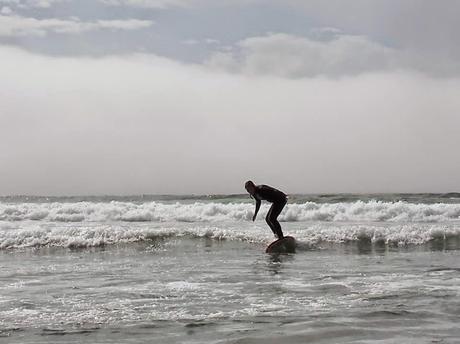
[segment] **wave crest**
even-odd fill
[[[201,222],[235,220],[251,220],[254,209],[254,205],[250,203],[216,203],[212,202],[178,203],[147,202],[138,204],[134,203],[113,201],[114,202],[38,203],[0,204],[0,221],[22,221],[27,220],[53,222],[108,222],[112,221],[135,222]],[[442,222],[460,220],[460,204],[414,204],[405,202],[358,201],[350,203],[321,203],[309,202],[288,204],[281,214],[279,219],[286,222],[309,221],[343,222],[347,221],[358,222],[362,221],[371,222]],[[262,220],[269,207],[268,203],[264,205],[258,218]]]

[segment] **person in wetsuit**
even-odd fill
[[[255,220],[261,204],[261,200],[265,200],[272,203],[272,205],[269,210],[266,217],[266,221],[269,226],[278,239],[282,239],[284,236],[277,218],[286,204],[287,202],[287,195],[280,191],[272,187],[265,185],[255,185],[252,181],[248,181],[244,184],[246,189],[252,198],[253,197],[256,201],[256,205],[255,212],[253,217],[253,221]]]

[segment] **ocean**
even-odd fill
[[[254,205],[247,195],[231,195],[43,197],[22,196],[0,197],[0,343],[341,343],[460,343],[460,193],[443,194],[358,194],[292,195],[279,218],[285,235],[295,236],[297,243],[296,254],[266,255],[265,248],[274,238],[264,219],[269,204],[263,204],[256,222],[251,221]]]

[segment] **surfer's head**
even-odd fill
[[[245,183],[245,188],[248,192],[248,193],[252,195],[253,194],[255,193],[256,187],[255,189],[255,184],[251,181],[250,180]]]

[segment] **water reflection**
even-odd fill
[[[430,241],[429,244],[429,248],[433,251],[455,250],[460,248],[460,238],[455,236],[448,236],[444,237],[437,237]]]
[[[283,272],[284,268],[286,267],[286,263],[292,263],[294,260],[295,255],[293,254],[286,254],[275,253],[271,254],[267,254],[266,259],[266,271],[267,271],[272,275],[277,275]]]

